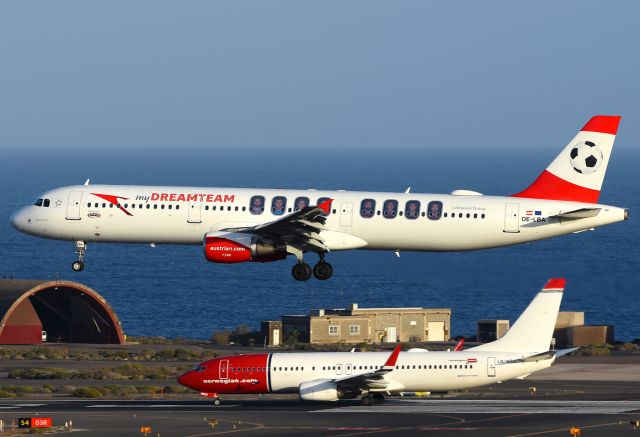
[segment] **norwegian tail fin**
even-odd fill
[[[536,296],[504,336],[495,341],[475,347],[468,350],[478,350],[508,352],[525,352],[530,353],[545,352],[549,350],[566,281],[560,277],[549,280],[542,290]]]
[[[598,115],[591,118],[581,130],[537,179],[526,189],[512,196],[519,197],[555,200],[564,200],[597,203],[621,117],[622,116],[612,116]]]

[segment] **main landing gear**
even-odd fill
[[[75,241],[76,251],[74,252],[78,255],[78,260],[72,263],[72,269],[77,272],[81,272],[84,268],[84,264],[83,260],[85,255],[87,246],[84,241]]]
[[[312,275],[319,280],[327,280],[332,276],[333,270],[332,265],[324,261],[324,257],[321,255],[320,261],[312,268],[300,258],[296,264],[292,267],[292,275],[295,280],[300,281],[306,281],[310,279]]]
[[[384,396],[380,393],[375,393],[373,394],[368,394],[364,395],[361,399],[361,404],[364,406],[376,405],[380,405],[384,403]]]

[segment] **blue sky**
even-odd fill
[[[640,2],[565,1],[516,2],[510,1],[364,1],[86,1],[42,2],[8,1],[0,3],[0,147],[166,148],[203,147],[228,150],[237,147],[356,148],[487,146],[510,147],[563,146],[592,114],[601,113],[624,115],[618,145],[629,147],[639,144],[640,58],[638,54]]]

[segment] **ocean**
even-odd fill
[[[357,302],[361,307],[450,307],[452,311],[452,336],[475,334],[476,320],[491,318],[514,320],[549,277],[567,277],[567,287],[561,310],[585,312],[586,324],[614,324],[616,340],[631,340],[640,336],[639,304],[636,296],[640,275],[640,228],[637,217],[640,198],[638,167],[640,152],[631,148],[615,149],[599,202],[630,208],[630,220],[586,232],[517,246],[465,253],[402,253],[398,259],[393,252],[355,251],[329,254],[327,259],[334,267],[334,277],[328,281],[294,282],[289,272],[294,259],[271,263],[222,265],[206,262],[201,246],[163,246],[99,244],[89,245],[84,272],[74,273],[69,266],[75,258],[73,243],[33,238],[15,231],[7,221],[12,212],[36,199],[41,192],[57,186],[81,184],[89,177],[93,183],[158,185],[307,188],[384,191],[445,193],[467,188],[487,194],[507,195],[524,189],[560,151],[560,147],[492,149],[476,146],[444,149],[392,148],[381,150],[343,148],[311,149],[216,149],[142,150],[114,149],[93,151],[77,148],[2,150],[4,166],[0,178],[0,276],[36,279],[68,279],[84,283],[102,294],[117,312],[126,334],[208,339],[214,331],[246,324],[258,330],[260,321],[277,319],[284,314],[306,314],[312,308],[341,308]]]

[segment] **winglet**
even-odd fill
[[[455,352],[461,351],[463,347],[464,343],[464,338],[461,338],[455,346],[453,350]]]
[[[331,209],[331,205],[333,201],[333,199],[328,199],[317,206],[323,210],[324,214],[329,214]]]
[[[566,285],[566,279],[564,278],[550,278],[543,288],[544,291],[559,290],[564,290],[564,289]]]
[[[386,368],[395,366],[397,359],[402,348],[400,344],[396,346],[396,347],[391,354],[385,363],[384,366]]]

